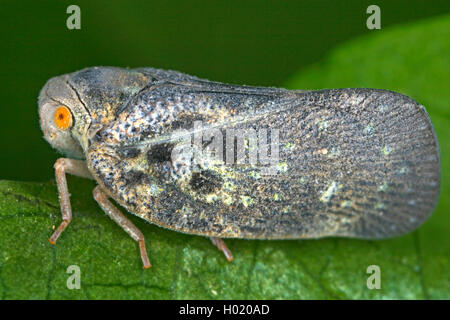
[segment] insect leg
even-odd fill
[[[211,242],[220,250],[222,251],[229,262],[231,262],[233,259],[232,253],[231,252],[227,247],[225,243],[221,238],[211,237],[210,238]]]
[[[147,254],[145,247],[144,237],[140,230],[113,205],[108,199],[107,195],[101,190],[100,186],[94,187],[93,194],[94,198],[98,203],[105,213],[121,227],[126,232],[136,241],[138,242],[143,266],[146,269],[151,267]]]
[[[93,179],[84,161],[76,160],[65,158],[58,158],[54,165],[56,180],[59,195],[59,199],[61,210],[62,217],[63,221],[62,222],[57,229],[49,239],[49,242],[54,245],[56,241],[60,235],[68,225],[72,219],[72,215],[70,201],[70,195],[68,189],[66,177],[66,173],[86,178]]]

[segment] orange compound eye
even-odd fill
[[[70,111],[67,107],[63,106],[59,106],[56,110],[54,114],[54,122],[59,129],[65,130],[69,128],[71,126],[72,122],[72,116]]]

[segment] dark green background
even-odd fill
[[[111,65],[127,67],[149,66],[177,70],[213,80],[243,84],[280,86],[291,76],[306,66],[319,61],[330,48],[343,41],[369,32],[383,32],[383,27],[450,12],[450,1],[215,1],[59,1],[2,1],[0,24],[1,53],[0,66],[1,103],[0,110],[0,179],[48,181],[53,175],[52,163],[58,156],[42,138],[38,123],[37,98],[40,89],[50,77],[94,65]],[[366,6],[375,3],[381,6],[382,31],[370,31],[366,27]],[[66,7],[72,3],[81,7],[81,30],[67,30],[66,25]]]

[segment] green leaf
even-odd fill
[[[145,235],[152,268],[143,271],[137,244],[101,211],[91,196],[94,182],[72,177],[68,178],[74,219],[54,247],[47,240],[61,220],[55,182],[31,183],[0,181],[0,299],[126,299],[130,298],[141,299],[335,299],[343,298],[358,299],[446,299],[450,298],[450,243],[447,238],[450,233],[450,175],[450,96],[449,85],[450,15],[440,18],[386,30],[372,31],[369,35],[337,48],[321,63],[305,70],[288,83],[291,88],[313,89],[347,87],[369,87],[389,89],[407,94],[427,107],[437,132],[441,149],[442,177],[442,192],[440,202],[432,217],[418,230],[408,235],[390,240],[372,241],[333,238],[317,240],[264,241],[226,240],[236,260],[229,264],[221,253],[205,238],[182,234],[154,226],[134,216],[129,217]],[[378,265],[381,269],[381,290],[369,290],[366,285],[368,275],[366,271],[369,265]],[[69,290],[65,282],[70,275],[66,271],[69,265],[78,265],[81,271],[81,290]]]

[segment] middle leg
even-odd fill
[[[144,237],[141,231],[127,218],[123,215],[121,211],[116,208],[108,199],[107,195],[101,190],[100,186],[94,187],[93,194],[94,198],[98,203],[105,213],[121,227],[126,232],[136,241],[138,242],[142,261],[144,269],[150,268],[151,266],[147,254],[145,247],[145,242]]]

